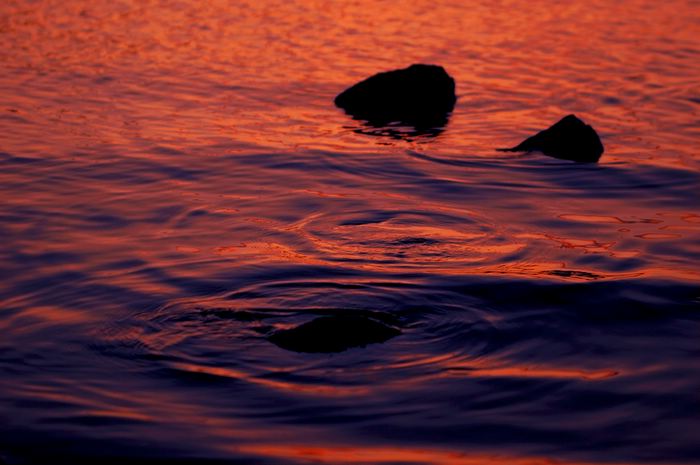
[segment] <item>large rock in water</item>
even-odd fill
[[[283,349],[298,352],[323,353],[340,352],[353,347],[361,347],[374,343],[381,343],[402,333],[399,330],[368,317],[351,315],[337,315],[320,317],[291,329],[277,331],[267,339]]]
[[[512,148],[498,150],[511,152],[522,151],[538,151],[552,157],[580,162],[598,162],[605,149],[596,131],[591,127],[572,114],[565,117],[549,128],[538,133]]]
[[[335,98],[335,104],[356,119],[363,120],[375,127],[397,124],[422,129],[441,127],[447,123],[449,114],[453,109],[456,101],[454,81],[441,66],[420,64],[414,64],[407,68],[380,73],[372,76],[356,84],[344,91]]]

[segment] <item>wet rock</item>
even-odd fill
[[[298,352],[321,353],[341,352],[352,347],[363,347],[369,344],[384,342],[400,334],[399,330],[373,319],[362,316],[350,315],[320,317],[292,329],[277,331],[267,339],[283,349]]]
[[[497,150],[511,152],[521,152],[538,151],[552,157],[580,162],[597,162],[605,150],[598,135],[592,127],[587,125],[573,114],[565,117],[549,128],[538,133],[512,148]]]
[[[368,78],[350,87],[335,98],[335,104],[356,119],[365,121],[368,125],[378,128],[397,125],[412,127],[414,131],[408,131],[415,135],[437,135],[446,124],[456,101],[454,81],[441,66],[420,64],[414,64],[407,68],[379,73]],[[389,129],[383,131],[367,131],[368,133],[382,135],[397,135],[398,131]]]

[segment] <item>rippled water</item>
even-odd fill
[[[105,463],[107,457],[252,463],[430,463],[483,464],[700,463],[700,338],[700,201],[700,5],[694,1],[477,1],[236,1],[5,1],[0,7],[0,133],[0,312],[0,463]],[[459,100],[446,128],[438,137],[374,137],[332,105],[335,94],[371,74],[413,63],[441,63],[456,80]],[[386,342],[333,354],[297,353],[272,345],[267,336],[326,315],[369,315],[402,332]],[[512,145],[572,112],[597,128],[607,149],[599,164],[578,164],[533,154],[497,153],[494,148]]]

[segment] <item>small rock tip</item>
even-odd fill
[[[584,163],[590,163],[597,162],[605,150],[599,136],[593,128],[585,123],[574,114],[569,114],[550,127],[526,139],[516,146],[511,148],[497,149],[498,151],[511,152],[524,152],[539,151],[546,155],[556,158],[569,160]]]

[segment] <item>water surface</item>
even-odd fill
[[[0,459],[10,463],[103,463],[109,458],[257,463],[628,464],[700,463],[699,283],[700,235],[700,7],[695,1],[574,1],[561,5],[546,1],[207,1],[5,1],[0,8],[0,133]],[[446,128],[435,137],[379,137],[332,105],[334,95],[366,76],[413,63],[441,63],[456,80],[459,100]],[[369,314],[402,330],[387,342],[333,354],[295,353],[268,342],[269,335],[325,315]],[[578,164],[533,154],[499,154],[493,148],[511,146],[573,112],[598,130],[607,149],[599,164]]]

